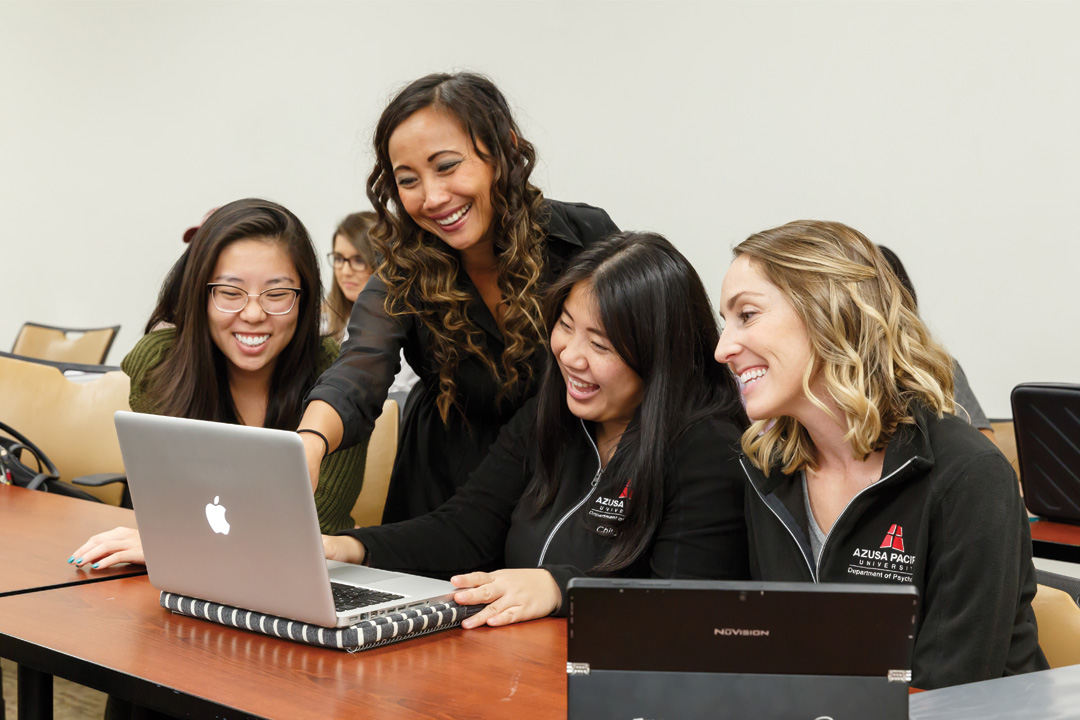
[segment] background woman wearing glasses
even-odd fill
[[[337,227],[333,235],[333,251],[327,255],[334,271],[324,307],[326,318],[326,334],[341,342],[345,337],[347,323],[354,303],[372,275],[375,264],[375,254],[368,234],[377,219],[374,212],[367,211],[349,214]]]
[[[176,326],[148,332],[121,363],[131,380],[130,406],[135,411],[206,420],[292,430],[300,420],[303,397],[338,354],[337,342],[319,335],[321,285],[316,255],[305,227],[290,211],[270,201],[247,199],[225,205],[208,217],[168,277],[160,297],[178,297],[175,307],[155,309],[153,317],[166,317]],[[322,531],[333,532],[354,526],[350,514],[362,483],[367,444],[330,456],[322,464],[314,495]],[[144,562],[137,529],[118,528],[92,537],[71,556],[70,563],[103,568],[118,562]]]
[[[348,215],[338,226],[333,235],[333,250],[327,255],[333,271],[331,284],[324,306],[325,322],[325,333],[341,343],[347,336],[346,329],[353,305],[373,274],[376,254],[368,234],[378,218],[374,212],[365,211]],[[407,393],[419,378],[401,354],[401,367],[389,389],[389,393]]]

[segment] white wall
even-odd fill
[[[179,235],[210,207],[245,196],[268,196],[297,212],[325,251],[339,217],[367,206],[363,190],[371,129],[388,96],[408,80],[435,70],[468,69],[489,73],[509,96],[542,159],[537,178],[549,196],[602,205],[623,228],[660,230],[682,248],[700,269],[716,299],[732,245],[754,231],[802,217],[842,220],[898,251],[915,279],[924,316],[962,364],[989,415],[1009,417],[1008,391],[1024,380],[1080,381],[1080,319],[1075,281],[1080,263],[1074,222],[1080,191],[1080,4],[1037,2],[466,2],[87,2],[3,2],[0,10],[0,348],[9,345],[23,320],[75,326],[124,325],[109,360],[116,364],[138,338],[164,274],[182,248]]]

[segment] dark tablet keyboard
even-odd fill
[[[377,591],[366,588],[335,583],[331,583],[335,606],[335,610],[339,612],[361,608],[403,598],[405,596]]]

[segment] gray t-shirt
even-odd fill
[[[808,524],[810,545],[816,562],[819,560],[821,551],[826,539],[826,533],[823,532],[817,523],[812,511],[810,503],[805,472],[800,472],[804,497],[805,508]]]

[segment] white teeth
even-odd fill
[[[585,383],[569,378],[570,384],[575,388],[581,390],[589,390],[599,387],[594,384]]]
[[[256,336],[236,334],[233,335],[243,344],[251,347],[260,346],[268,340],[270,336],[269,334],[260,335]]]
[[[441,226],[448,226],[458,221],[472,207],[470,202],[451,215],[441,219],[437,219],[436,222]]]
[[[739,375],[739,379],[744,385],[763,376],[767,372],[767,368],[760,368],[760,367],[745,371]]]

